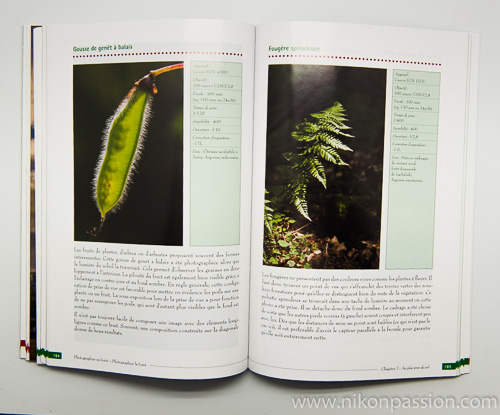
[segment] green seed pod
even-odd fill
[[[150,107],[153,96],[151,92],[141,86],[135,85],[108,122],[104,137],[104,146],[96,172],[95,183],[95,198],[103,221],[108,212],[119,207],[123,201],[135,164],[140,156],[141,144],[145,134],[150,111]]]
[[[103,146],[95,172],[94,183],[94,196],[101,215],[101,222],[99,226],[91,229],[87,232],[94,236],[100,232],[107,214],[116,210],[120,207],[126,196],[128,186],[136,164],[140,156],[150,114],[150,109],[153,97],[157,92],[155,81],[157,75],[176,69],[182,68],[184,64],[174,64],[151,72],[138,81],[123,100],[107,123],[103,138]]]

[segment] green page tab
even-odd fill
[[[62,359],[62,353],[60,352],[54,352],[46,350],[42,348],[43,349],[37,349],[37,356],[44,356],[48,358],[55,359]]]
[[[468,358],[464,358],[460,360],[453,363],[443,363],[442,366],[442,370],[453,370],[457,369],[462,366],[466,366],[470,364],[470,359]]]

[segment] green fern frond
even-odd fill
[[[307,219],[311,220],[309,216],[308,209],[307,201],[298,197],[296,197],[293,202],[298,212]]]
[[[322,123],[319,128],[318,131],[322,131],[330,133],[330,134],[339,135],[352,138],[353,136],[343,131],[347,129],[348,128],[339,128],[336,124],[332,123]]]
[[[326,188],[327,187],[324,162],[340,165],[347,165],[337,151],[353,151],[350,147],[343,143],[341,138],[354,138],[345,131],[351,128],[344,123],[348,121],[344,107],[337,101],[332,106],[322,111],[310,115],[310,119],[298,124],[290,136],[299,143],[296,153],[282,153],[289,164],[279,168],[285,180],[289,182],[284,191],[287,199],[293,204],[299,213],[307,219],[310,220],[306,198],[308,182],[313,177]]]
[[[264,222],[265,228],[269,234],[272,234],[272,224],[273,214],[274,210],[268,205],[270,202],[269,200],[265,199],[264,204]],[[265,190],[265,194],[267,195],[269,191]]]
[[[318,119],[321,121],[330,119],[337,120],[343,124],[344,121],[347,121],[347,118],[344,116],[346,111],[340,102],[336,101],[332,106],[326,109],[316,113],[311,114],[311,117]]]
[[[304,160],[304,168],[308,171],[309,175],[317,180],[326,188],[326,178],[323,164],[315,157],[309,157]],[[304,194],[306,192],[304,189]]]
[[[322,132],[317,134],[317,139],[326,145],[334,148],[335,149],[339,149],[347,151],[352,151],[352,149],[343,143],[340,139],[325,132]],[[349,135],[349,137],[353,137],[351,136]]]
[[[316,145],[308,149],[309,152],[317,156],[324,160],[333,164],[340,165],[348,165],[342,159],[338,153],[335,149],[329,146],[320,145]]]

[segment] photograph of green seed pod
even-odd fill
[[[379,265],[386,92],[386,69],[317,65],[270,65],[269,70],[267,136],[264,220],[263,264],[267,265],[294,268],[335,269],[378,269]]]
[[[154,245],[181,246],[183,241],[183,64],[179,62],[146,62],[132,63],[75,65],[73,70],[74,152],[74,239],[78,241],[88,241]]]

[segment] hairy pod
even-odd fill
[[[180,63],[156,69],[137,81],[118,107],[112,117],[108,120],[103,139],[103,145],[94,176],[94,197],[101,216],[100,225],[89,230],[90,235],[95,236],[100,232],[107,214],[119,208],[124,201],[134,168],[141,153],[142,143],[144,139],[150,114],[150,109],[153,97],[157,92],[154,79],[159,75],[174,70],[183,68],[184,64]]]
[[[103,150],[100,157],[101,161],[96,170],[95,183],[95,199],[103,220],[108,212],[119,207],[124,198],[133,171],[134,165],[140,157],[141,143],[145,135],[153,92],[142,86],[138,83],[132,88],[108,122],[103,141]]]

